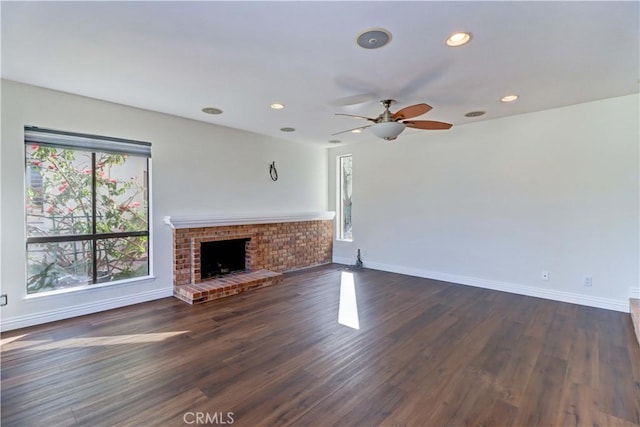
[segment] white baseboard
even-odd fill
[[[3,318],[0,327],[1,332],[65,319],[90,314],[121,307],[168,297],[173,296],[173,286],[172,288],[147,291],[132,295],[123,296],[59,309],[26,315],[7,318]]]
[[[367,268],[425,278],[459,284],[523,295],[564,302],[606,309],[628,313],[630,309],[628,300],[618,300],[555,290],[483,279],[465,276],[454,275],[450,274],[406,267],[373,262],[365,262],[364,265]]]
[[[640,286],[639,288],[635,288],[631,287],[629,291],[629,297],[632,298],[636,299],[640,299]]]
[[[342,257],[333,257],[333,263],[341,264],[346,265],[354,265],[355,263],[355,259],[346,258]]]

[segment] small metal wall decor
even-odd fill
[[[275,161],[274,161],[270,164],[269,171],[270,177],[272,181],[277,181],[278,179],[278,173],[275,165]]]

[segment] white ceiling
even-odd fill
[[[639,2],[303,2],[6,2],[2,2],[2,78],[291,140],[327,146],[332,133],[368,124],[357,119],[333,115],[338,112],[376,117],[383,109],[376,101],[387,97],[399,100],[394,109],[424,101],[435,108],[419,119],[448,121],[457,126],[472,122],[639,92],[640,71]],[[387,29],[393,35],[389,45],[367,51],[354,44],[358,33],[375,27]],[[474,37],[468,45],[455,48],[445,46],[446,37],[458,30],[470,31]],[[377,100],[348,106],[337,106],[344,97],[374,92]],[[373,136],[347,133],[338,136],[345,143],[363,141]],[[505,105],[498,100],[511,92],[521,96],[517,102]],[[225,113],[214,117],[200,112],[206,106],[221,108]],[[486,109],[487,115],[468,119],[464,113]],[[275,101],[287,106],[278,112],[268,107]],[[430,131],[408,129],[404,133],[421,133],[428,139]],[[282,133],[281,127],[296,127],[296,133]]]

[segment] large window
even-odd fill
[[[352,180],[352,155],[338,156],[338,222],[338,239],[345,240],[352,240]]]
[[[149,275],[149,227],[148,172],[151,147],[149,143],[55,131],[25,126],[27,266],[27,294],[98,284]]]

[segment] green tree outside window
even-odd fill
[[[26,190],[27,257],[27,292],[32,293],[113,281],[149,275],[148,244],[148,205],[147,180],[148,158],[141,156],[134,156],[123,153],[111,153],[52,147],[44,145],[26,144],[27,185]]]

